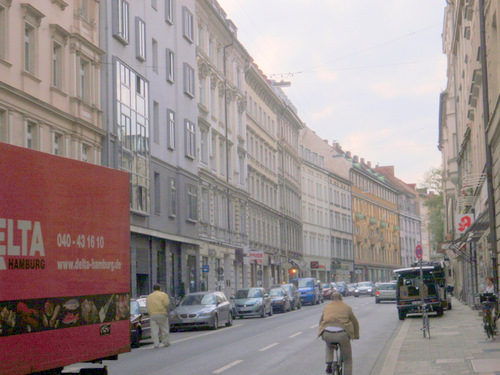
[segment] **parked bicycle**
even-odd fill
[[[497,304],[498,300],[497,296],[493,293],[482,293],[479,294],[482,312],[483,312],[483,327],[486,334],[488,338],[494,340],[497,333],[496,321],[498,318],[498,308]]]
[[[430,339],[431,338],[430,329],[431,328],[430,323],[429,313],[431,310],[431,306],[423,302],[422,302],[420,306],[420,310],[422,314],[422,327],[421,329],[423,333],[423,337],[426,338]]]
[[[336,343],[332,343],[330,344],[333,349],[332,375],[342,375],[344,374],[343,367],[343,361],[340,349],[340,344]]]

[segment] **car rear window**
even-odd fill
[[[378,286],[378,289],[381,290],[394,290],[396,289],[396,285],[394,284],[382,284]]]

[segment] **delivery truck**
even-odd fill
[[[39,373],[57,374],[67,365],[84,362],[100,362],[105,359],[116,359],[119,354],[130,351],[130,275],[129,176],[124,172],[11,145],[0,142],[0,375],[13,375]]]

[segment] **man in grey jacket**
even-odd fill
[[[327,375],[332,373],[333,352],[332,343],[336,343],[340,344],[340,349],[344,364],[344,375],[352,375],[352,370],[353,364],[350,340],[355,339],[359,339],[359,323],[353,312],[351,307],[344,303],[342,299],[342,295],[338,292],[334,292],[330,303],[325,306],[320,320],[318,338],[320,335],[326,344],[326,355],[325,359],[327,366],[326,371]]]

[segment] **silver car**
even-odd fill
[[[196,293],[191,293],[182,298],[179,304],[174,310],[170,312],[169,317],[170,330],[175,331],[182,328],[189,328],[208,327],[217,330],[221,323],[227,326],[232,326],[232,320],[231,307],[230,303],[223,292],[198,292]]]
[[[270,297],[266,290],[264,288],[257,287],[253,288],[240,289],[236,293],[234,299],[236,310],[235,316],[240,318],[247,317],[264,317],[273,315],[273,310]]]
[[[376,303],[380,303],[382,301],[396,301],[396,288],[397,288],[395,283],[380,283],[377,287],[376,293],[375,296],[375,301]]]

